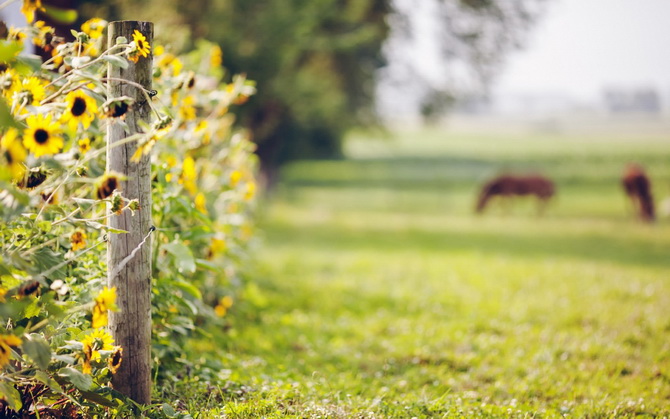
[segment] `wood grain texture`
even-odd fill
[[[136,141],[117,146],[113,144],[139,131],[138,122],[149,121],[150,108],[143,93],[135,86],[114,80],[121,79],[141,84],[145,89],[151,89],[152,58],[141,56],[137,63],[130,62],[127,70],[109,65],[108,74],[109,78],[108,97],[130,96],[136,101],[125,117],[126,129],[118,122],[111,123],[108,128],[107,159],[107,172],[117,172],[128,178],[120,184],[123,197],[139,200],[140,208],[134,215],[127,210],[120,215],[112,215],[109,219],[110,227],[126,230],[129,234],[109,234],[108,257],[108,284],[117,287],[117,300],[118,312],[110,312],[109,329],[117,344],[123,347],[123,360],[120,368],[111,381],[114,388],[139,403],[146,404],[151,403],[151,239],[147,241],[130,261],[116,275],[112,275],[117,265],[137,247],[148,233],[152,224],[151,209],[151,168],[149,155],[143,156],[137,164],[130,161],[137,147]],[[110,23],[108,29],[108,45],[114,45],[116,37],[123,36],[131,42],[134,30],[140,31],[151,45],[153,38],[153,24],[149,22],[121,21]]]

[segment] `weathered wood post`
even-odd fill
[[[146,404],[151,402],[151,253],[150,239],[141,245],[144,238],[149,234],[152,223],[151,210],[151,175],[150,156],[145,155],[136,163],[130,161],[137,147],[136,141],[113,147],[113,144],[140,131],[139,121],[149,121],[150,107],[145,95],[134,85],[119,80],[125,80],[139,84],[146,89],[151,89],[152,75],[152,56],[140,57],[136,63],[130,62],[127,69],[108,65],[108,94],[110,98],[124,96],[134,98],[135,102],[125,117],[126,129],[118,122],[111,122],[107,131],[107,172],[113,171],[125,175],[128,179],[120,183],[123,197],[139,200],[140,210],[133,215],[127,210],[120,215],[112,215],[109,219],[109,227],[127,230],[128,234],[109,234],[108,255],[108,284],[117,287],[117,305],[120,311],[109,313],[109,327],[117,345],[123,347],[123,362],[111,381],[114,388],[139,403]],[[114,45],[116,38],[122,36],[132,42],[135,29],[143,34],[150,46],[153,38],[153,24],[149,22],[127,21],[118,21],[108,24],[108,45]],[[139,246],[140,248],[124,267],[119,264]]]

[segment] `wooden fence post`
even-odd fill
[[[119,81],[125,80],[141,85],[146,89],[151,89],[152,73],[152,55],[140,57],[137,63],[130,62],[127,69],[108,65],[108,94],[110,98],[124,96],[134,98],[135,102],[125,117],[126,129],[119,122],[110,122],[107,132],[107,171],[120,173],[128,178],[120,184],[122,195],[126,198],[139,200],[140,210],[133,215],[127,209],[120,215],[111,215],[109,222],[110,227],[126,230],[128,234],[109,234],[108,255],[108,282],[110,287],[116,287],[118,312],[109,312],[109,327],[117,345],[123,347],[123,362],[111,381],[114,388],[139,403],[146,404],[151,402],[151,239],[141,244],[150,232],[152,223],[151,210],[151,173],[150,156],[145,155],[136,163],[130,161],[138,145],[134,141],[112,148],[113,144],[140,131],[139,121],[149,122],[150,107],[145,95],[134,85]],[[130,42],[136,29],[142,33],[150,46],[153,39],[153,26],[152,22],[119,21],[108,24],[108,45],[114,45],[118,36],[123,36]],[[124,265],[119,265],[138,247],[136,254]]]

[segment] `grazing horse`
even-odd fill
[[[634,163],[627,166],[622,178],[622,184],[626,193],[631,200],[636,212],[642,221],[651,222],[655,219],[654,203],[651,191],[651,183],[648,177],[642,168]]]
[[[505,198],[515,196],[535,195],[540,200],[539,212],[541,213],[549,199],[555,194],[555,187],[553,182],[547,178],[540,175],[501,175],[491,180],[484,185],[480,193],[476,208],[476,212],[481,214],[492,197],[497,196]]]

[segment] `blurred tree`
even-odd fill
[[[396,37],[412,38],[417,29],[410,21],[414,0],[118,0],[110,1],[88,0],[81,8],[83,18],[96,14],[111,19],[129,18],[151,20],[157,24],[156,36],[169,39],[175,45],[187,48],[200,36],[221,44],[224,55],[224,64],[233,74],[246,72],[250,79],[257,81],[258,93],[241,109],[240,120],[251,129],[264,172],[272,177],[279,166],[286,161],[303,158],[328,158],[341,156],[341,141],[345,132],[352,127],[371,124],[377,121],[374,104],[376,72],[385,65],[383,47],[388,38],[391,24]],[[459,59],[458,65],[482,76],[482,80],[488,79],[503,53],[516,44],[534,16],[533,6],[544,0],[423,0],[436,4],[441,23],[442,60],[450,62]],[[423,109],[439,113],[456,92],[439,85],[432,86],[424,80],[427,87]],[[423,63],[405,63],[412,68]],[[431,104],[431,97],[440,100]]]

